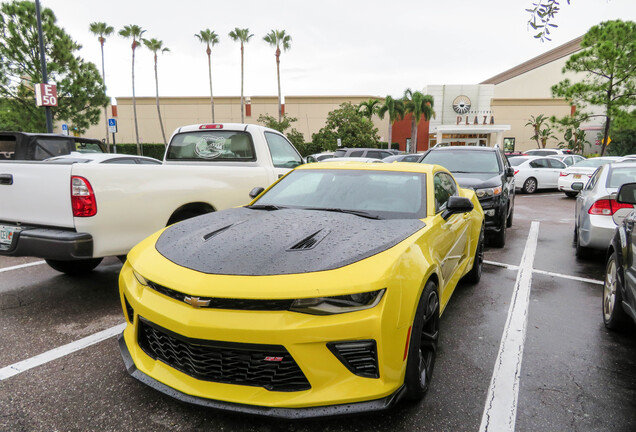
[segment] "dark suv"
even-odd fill
[[[501,149],[497,147],[454,146],[452,147],[435,147],[426,152],[420,162],[430,164],[437,164],[443,166],[451,172],[461,187],[474,189],[485,214],[486,233],[494,247],[504,247],[506,239],[506,228],[511,226],[513,218],[515,189],[514,182],[514,171]]]

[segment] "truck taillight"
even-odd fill
[[[71,202],[74,217],[89,217],[94,216],[97,212],[97,208],[95,196],[92,188],[89,182],[85,178],[78,176],[71,176]]]
[[[222,129],[224,125],[220,124],[203,124],[205,125],[200,125],[199,129]]]

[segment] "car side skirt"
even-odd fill
[[[402,385],[395,393],[383,398],[369,401],[346,404],[303,408],[278,408],[240,404],[198,397],[181,392],[158,381],[137,369],[129,351],[122,332],[118,338],[119,347],[126,369],[131,376],[152,388],[171,397],[180,401],[200,406],[239,413],[285,419],[300,419],[320,417],[325,417],[385,410],[394,406],[403,396],[406,388]]]

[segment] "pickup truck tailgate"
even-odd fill
[[[72,165],[63,165],[38,162],[9,162],[0,164],[0,222],[12,224],[37,225],[74,228],[70,194],[70,184]]]

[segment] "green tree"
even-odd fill
[[[636,154],[636,110],[632,110],[631,112],[623,112],[616,116],[612,125],[611,136],[612,140],[607,150],[610,155],[622,156],[630,154]]]
[[[97,36],[100,43],[101,52],[102,80],[105,87],[105,73],[104,50],[104,44],[106,40],[106,36],[110,36],[113,32],[114,28],[103,22],[94,22],[89,24],[89,28],[90,32]],[[105,129],[106,143],[109,152],[110,150],[109,138],[107,118],[108,118],[107,108],[108,107],[104,106],[104,113]]]
[[[162,53],[169,52],[169,48],[163,46],[163,42],[154,38],[150,39],[143,39],[143,43],[149,50],[153,52],[154,56],[154,70],[156,89],[156,104],[159,121],[162,135],[164,143],[164,146],[167,146],[167,142],[162,119],[160,109],[159,97],[158,74],[158,53]]]
[[[254,35],[249,33],[249,28],[241,29],[237,27],[232,31],[228,33],[229,37],[234,41],[240,41],[241,59],[241,123],[244,123],[244,46]]]
[[[583,154],[585,139],[585,132],[581,127],[585,117],[578,111],[573,115],[558,119],[553,115],[550,120],[563,134],[563,141],[559,142],[559,146],[567,148],[577,153]]]
[[[528,24],[533,30],[539,32],[534,35],[534,38],[538,39],[542,42],[546,41],[551,41],[550,34],[550,29],[556,28],[558,26],[552,22],[560,10],[560,6],[561,0],[540,0],[532,3],[531,7],[527,8],[526,11],[530,13]],[[569,5],[571,0],[566,0]]]
[[[403,100],[395,99],[391,96],[387,95],[384,101],[384,104],[381,105],[378,110],[378,115],[382,120],[388,112],[389,117],[388,140],[388,148],[391,149],[392,139],[392,128],[394,123],[398,120],[403,118],[405,113],[405,108]]]
[[[404,95],[403,101],[404,99],[405,112],[412,114],[411,141],[411,147],[410,152],[417,153],[417,131],[420,120],[423,118],[428,121],[436,115],[433,109],[434,101],[433,97],[429,95],[425,95],[418,91],[413,92],[411,89],[406,89]]]
[[[132,39],[131,50],[132,48],[132,93],[133,111],[135,130],[135,134],[138,154],[142,153],[139,137],[138,128],[138,122],[136,106],[135,87],[135,52],[137,47],[141,45],[141,39],[146,30],[143,30],[139,25],[128,25],[119,31],[119,35],[127,39]]]
[[[534,140],[536,143],[538,148],[541,148],[541,144],[540,140],[541,134],[541,130],[544,124],[548,119],[545,115],[541,114],[535,116],[531,115],[529,121],[524,125],[532,127],[534,134],[530,139]]]
[[[601,155],[604,154],[612,120],[616,116],[622,111],[636,105],[636,72],[634,68],[636,61],[636,22],[616,20],[604,22],[591,28],[584,36],[581,44],[582,50],[572,55],[567,61],[562,72],[577,72],[583,74],[581,80],[574,83],[567,78],[551,88],[554,96],[564,97],[571,103],[582,109],[591,106],[602,107],[604,113],[597,115],[588,114],[586,118],[603,117],[605,121],[601,151]]]
[[[0,4],[0,130],[15,130],[35,132],[46,132],[46,123],[44,110],[35,106],[34,98],[34,84],[42,81],[36,18],[35,3],[28,1],[16,1]],[[56,25],[56,18],[51,9],[43,8],[41,12],[49,82],[57,85],[58,106],[50,108],[54,121],[67,121],[82,134],[91,124],[98,124],[100,117],[100,109],[107,104],[103,82],[98,70],[94,64],[86,62],[76,54],[81,47],[60,27]]]
[[[278,131],[286,135],[292,144],[300,151],[304,146],[304,138],[303,134],[294,128],[288,131],[292,123],[296,122],[297,118],[293,117],[289,117],[285,114],[280,121],[273,116],[261,114],[258,118],[257,121],[267,127]]]
[[[286,34],[285,30],[271,30],[263,39],[271,46],[276,47],[275,55],[276,59],[278,91],[278,120],[281,121],[283,116],[282,109],[281,87],[280,80],[280,63],[281,45],[284,51],[286,51],[291,48],[291,35]]]
[[[335,150],[337,147],[337,139],[341,139],[342,146],[347,147],[372,147],[377,146],[379,140],[378,129],[374,127],[373,123],[361,115],[357,107],[349,102],[346,102],[340,105],[338,109],[332,111],[328,114],[325,126],[321,128],[319,132],[312,134],[312,141],[314,145],[317,145],[326,150]]]
[[[378,114],[379,109],[381,104],[380,100],[374,98],[370,98],[369,100],[361,102],[358,106],[358,108],[362,115],[371,121],[374,114]]]
[[[211,102],[212,118],[212,122],[215,123],[215,115],[214,102],[212,80],[211,55],[211,48],[219,42],[218,35],[213,31],[209,29],[205,29],[194,35],[199,41],[206,44],[206,53],[208,58],[209,80]]]

